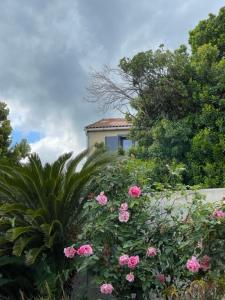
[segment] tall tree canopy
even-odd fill
[[[203,45],[208,44],[210,44],[217,47],[219,51],[219,57],[221,58],[225,56],[225,7],[222,7],[220,10],[218,15],[209,14],[209,18],[205,20],[200,21],[198,25],[190,32],[189,40],[192,50],[193,53],[197,52],[198,48]]]
[[[217,16],[210,14],[208,19],[202,21],[191,31],[189,40],[191,47],[191,54],[184,45],[173,51],[165,50],[162,45],[155,51],[151,50],[139,53],[132,58],[121,58],[118,68],[114,69],[107,67],[101,72],[96,72],[91,75],[91,83],[88,89],[90,101],[97,101],[105,108],[112,107],[121,110],[125,109],[127,116],[133,123],[131,134],[132,138],[139,143],[135,153],[138,157],[157,160],[165,165],[171,162],[183,163],[186,167],[185,183],[192,184],[201,184],[205,186],[223,186],[225,182],[225,157],[224,153],[225,145],[225,8],[222,8]]]

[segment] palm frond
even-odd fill
[[[34,232],[34,228],[31,226],[27,226],[25,227],[16,227],[8,230],[6,234],[8,239],[13,242],[14,241],[19,237],[25,233],[27,234],[28,233],[32,233]]]
[[[35,264],[35,262],[37,258],[42,252],[45,248],[44,246],[36,248],[31,248],[30,250],[26,252],[25,256],[26,260],[26,262],[28,265],[32,265],[34,262]]]
[[[89,151],[85,150],[73,158],[71,153],[67,153],[59,157],[54,163],[42,165],[40,158],[36,154],[31,155],[27,164],[10,165],[4,164],[0,172],[0,201],[2,201],[2,205],[0,205],[0,234],[6,233],[5,237],[6,241],[2,241],[2,245],[0,251],[4,252],[9,245],[13,254],[19,256],[26,256],[26,262],[30,264],[35,263],[42,253],[48,256],[52,260],[53,251],[54,249],[55,264],[54,268],[57,268],[57,260],[64,261],[63,249],[67,238],[69,228],[73,227],[78,229],[82,227],[81,220],[81,216],[84,203],[82,197],[87,185],[94,176],[108,163],[115,158],[110,155],[101,151],[97,151],[89,155],[81,170],[77,170],[77,166],[87,155]]]
[[[31,236],[29,237],[23,237],[16,240],[13,246],[13,254],[16,256],[21,256],[21,255],[25,249],[31,242],[35,240],[36,237],[35,236]]]

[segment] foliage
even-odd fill
[[[220,56],[220,57],[224,57],[225,52],[225,33],[224,35],[225,29],[225,7],[224,7],[220,9],[218,16],[212,15],[214,14],[209,14],[209,18],[205,20],[200,21],[198,25],[190,32],[189,42],[192,48],[192,52],[196,52],[199,47],[205,44],[209,44],[210,43],[217,46],[219,50]]]
[[[10,137],[10,136],[12,129],[10,125],[10,121],[8,119],[9,110],[7,108],[6,104],[2,102],[0,102],[0,155],[3,156],[7,153],[9,147],[11,142]]]
[[[35,283],[34,276],[34,269],[28,266],[26,266],[24,261],[22,257],[1,256],[0,259],[0,295],[12,299],[21,299],[20,291],[22,291],[26,297],[30,297],[35,295],[34,288]]]
[[[139,53],[131,59],[125,58],[121,59],[119,66],[123,72],[130,76],[133,81],[133,85],[136,90],[138,97],[137,97],[131,101],[131,106],[136,109],[138,113],[137,118],[142,118],[147,121],[147,118],[149,118],[150,125],[160,118],[178,119],[185,115],[187,111],[189,112],[196,109],[190,101],[191,84],[190,79],[192,72],[190,64],[190,59],[185,46],[181,46],[180,48],[174,51],[165,50],[162,46],[155,51],[150,50],[148,51]],[[142,128],[147,126],[142,123]]]
[[[18,161],[21,159],[26,157],[30,152],[30,147],[25,139],[24,139],[19,143],[12,147],[10,147],[11,143],[11,138],[12,128],[10,122],[8,118],[9,112],[9,110],[4,102],[0,102],[0,158],[6,158],[10,159],[14,161]]]
[[[87,187],[89,191],[93,191],[95,194],[100,193],[103,189],[109,197],[113,197],[115,193],[125,192],[123,191],[129,186],[136,184],[143,187],[144,191],[147,191],[151,189],[162,190],[167,188],[175,190],[178,189],[183,177],[185,174],[185,170],[182,164],[172,163],[169,165],[160,164],[160,160],[143,160],[132,157],[123,156],[118,160],[114,162],[109,164],[95,176]],[[90,193],[89,198],[92,198],[92,193]],[[131,154],[133,157],[137,153]]]
[[[204,299],[221,299],[225,295],[224,282],[225,275],[223,266],[225,261],[223,250],[225,245],[224,233],[225,227],[224,219],[218,219],[213,216],[214,206],[201,200],[200,196],[194,193],[192,201],[187,201],[186,193],[183,189],[175,195],[169,190],[162,192],[152,192],[139,198],[130,198],[126,192],[115,188],[114,193],[110,192],[107,205],[102,206],[97,203],[94,198],[87,202],[84,208],[89,217],[89,221],[84,228],[83,239],[92,242],[95,256],[89,260],[89,269],[92,273],[98,286],[104,283],[111,283],[114,288],[114,294],[117,299],[132,299],[131,293],[135,293],[138,299],[150,299],[155,296],[162,297],[169,297],[165,299]],[[210,258],[210,267],[206,270],[201,269],[195,273],[189,272],[186,267],[187,260],[194,255],[200,260],[207,254]],[[139,255],[140,262],[134,270],[119,264],[119,257],[125,254],[130,255]],[[121,223],[118,218],[121,205],[126,201],[130,215],[128,222]],[[157,254],[151,257],[146,254],[149,246],[157,248]],[[125,276],[131,272],[135,275],[134,282],[128,282]],[[165,281],[159,281],[159,274],[165,275]],[[218,203],[218,208],[225,209],[225,204]]]
[[[18,163],[16,166],[12,163],[7,163],[1,164],[0,173],[0,214],[1,218],[0,227],[2,242],[0,246],[1,255],[12,255],[25,258],[26,263],[33,266],[36,270],[40,272],[40,282],[36,281],[36,285],[41,286],[47,279],[55,289],[60,278],[64,282],[69,279],[71,274],[70,269],[71,265],[65,260],[63,253],[63,249],[68,239],[76,240],[84,221],[81,217],[81,213],[84,203],[82,200],[83,194],[86,184],[90,181],[91,177],[98,173],[99,169],[109,161],[109,156],[98,151],[89,156],[79,172],[77,167],[81,160],[88,154],[86,150],[74,158],[72,158],[72,153],[61,155],[54,163],[42,165],[41,161],[37,155],[31,155],[27,164]]]
[[[224,58],[219,59],[219,52],[216,45],[208,44],[201,45],[188,59],[188,88],[187,101],[193,108],[186,109],[182,103],[177,103],[174,97],[175,104],[180,110],[179,114],[175,109],[169,114],[164,112],[164,108],[159,112],[153,107],[158,107],[158,99],[148,92],[152,85],[147,86],[145,92],[148,98],[143,98],[144,93],[130,104],[136,109],[137,113],[133,120],[133,127],[130,135],[139,143],[136,152],[142,153],[141,159],[160,159],[166,164],[170,163],[172,160],[183,163],[188,173],[183,183],[193,185],[197,184],[207,187],[223,187],[225,183],[224,178],[224,170],[225,166],[224,155],[225,127],[225,110],[223,100],[225,98],[224,63]],[[135,57],[128,62],[130,68],[136,68],[135,63],[140,66]],[[144,70],[148,75],[149,69],[148,64]],[[165,103],[161,99],[163,107],[168,110]],[[159,95],[164,95],[160,90]],[[155,118],[152,114],[156,111]],[[170,101],[166,103],[170,106]],[[144,147],[145,151],[141,151]]]
[[[208,19],[202,21],[191,31],[189,40],[191,47],[191,52],[183,45],[173,51],[164,49],[163,45],[154,51],[150,50],[136,54],[131,58],[121,58],[118,68],[104,68],[102,72],[96,72],[92,74],[92,80],[89,89],[90,99],[101,104],[104,109],[109,107],[126,112],[126,117],[133,123],[130,136],[136,143],[136,148],[137,157],[147,160],[157,160],[165,165],[174,162],[183,164],[187,172],[183,183],[191,185],[200,185],[204,187],[223,187],[225,183],[224,178],[225,164],[224,160],[225,120],[225,60],[224,56],[225,42],[224,28],[225,20],[225,8],[223,7],[217,16],[210,14]],[[206,143],[200,146],[200,140],[208,138],[206,132],[210,132],[208,136],[210,145],[208,150]]]
[[[213,131],[208,128],[205,128],[198,132],[192,140],[191,150],[188,155],[188,159],[190,167],[190,174],[193,182],[198,182],[202,184],[202,186],[224,186],[225,180],[225,171],[224,173],[225,159],[224,153],[225,145],[225,134],[217,134]]]

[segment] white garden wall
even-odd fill
[[[203,189],[199,190],[200,193],[204,195],[205,195],[206,199],[206,201],[211,201],[209,202],[213,201],[211,202],[222,200],[225,195],[225,188],[212,188],[210,189]]]

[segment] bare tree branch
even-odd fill
[[[93,71],[89,74],[90,78],[90,82],[87,88],[87,96],[84,98],[89,102],[94,102],[99,104],[99,108],[104,111],[111,109],[119,110],[120,112],[125,113],[129,112],[129,106],[130,102],[138,95],[138,89],[133,85],[133,81],[132,77],[126,74],[122,71],[123,70],[110,68],[109,66],[104,66],[103,71]]]

